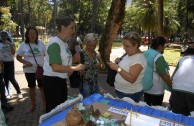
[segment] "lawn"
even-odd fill
[[[177,66],[176,65],[182,56],[180,56],[180,51],[182,50],[178,49],[170,48],[166,48],[163,55],[165,59],[169,64],[169,65],[173,66]]]

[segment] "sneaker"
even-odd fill
[[[19,100],[20,99],[24,98],[23,97],[23,96],[20,92],[18,95]]]
[[[9,99],[13,96],[11,95],[7,95],[6,98]]]

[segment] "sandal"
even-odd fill
[[[34,111],[35,109],[35,107],[31,107],[30,109],[27,109],[26,113],[28,114]]]

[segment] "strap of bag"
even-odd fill
[[[31,51],[33,55],[35,61],[38,66],[40,64],[38,64],[33,51],[31,47],[30,43],[28,43]]]
[[[127,53],[123,54],[120,58],[121,61],[123,57],[127,55]]]

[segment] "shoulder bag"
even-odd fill
[[[29,46],[32,53],[37,66],[36,73],[35,74],[35,78],[41,80],[42,80],[43,76],[43,71],[44,73],[43,68],[44,67],[42,67],[38,64],[33,51],[29,42]]]
[[[115,70],[113,70],[109,67],[108,66],[107,80],[106,79],[107,84],[111,85],[110,86],[114,87],[115,77],[117,73],[117,71]],[[120,59],[121,61],[123,57],[127,55],[126,52],[124,55],[120,57]]]

